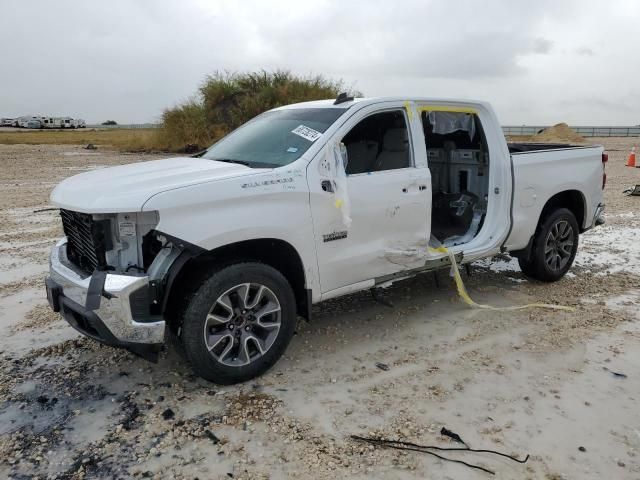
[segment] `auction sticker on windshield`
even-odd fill
[[[308,140],[308,141],[313,142],[323,134],[311,128],[304,125],[300,125],[291,131],[293,133]]]

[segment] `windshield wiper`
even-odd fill
[[[250,167],[252,166],[251,163],[246,161],[233,159],[226,159],[212,158],[211,160],[222,162],[239,164]]]

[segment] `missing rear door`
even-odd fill
[[[432,214],[431,231],[434,243],[452,246],[468,243],[480,232],[487,213],[489,178],[489,154],[486,139],[480,120],[476,114],[463,112],[423,111],[421,117],[427,152],[428,163],[432,179]]]

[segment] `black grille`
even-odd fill
[[[64,232],[68,239],[67,248],[67,259],[83,271],[89,274],[96,270],[103,270],[107,269],[105,252],[112,248],[110,225],[110,220],[94,220],[91,215],[62,209],[60,211]]]

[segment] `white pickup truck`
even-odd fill
[[[335,100],[309,102],[273,109],[248,122],[199,155],[144,162],[91,171],[63,180],[51,194],[51,202],[59,208],[66,237],[53,248],[46,285],[49,304],[80,332],[104,343],[124,347],[153,361],[170,328],[181,341],[187,358],[197,375],[225,385],[250,379],[269,369],[284,352],[294,332],[297,315],[309,319],[312,304],[365,289],[381,288],[395,281],[450,265],[447,255],[431,247],[446,246],[461,264],[507,251],[518,258],[524,274],[543,282],[560,279],[572,265],[580,233],[602,223],[606,155],[600,146],[507,144],[493,109],[484,102],[414,98],[350,98],[343,94]]]

